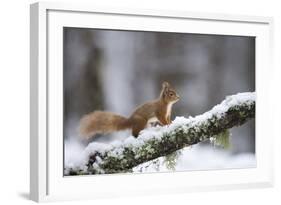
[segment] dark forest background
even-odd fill
[[[237,36],[211,35],[153,32],[100,30],[94,29],[64,28],[64,139],[77,138],[77,127],[81,116],[95,110],[108,110],[128,117],[136,106],[159,96],[162,81],[168,81],[174,86],[182,98],[173,106],[172,120],[176,116],[194,116],[203,113],[222,101],[226,96],[242,92],[255,91],[255,37]],[[231,129],[231,146],[232,153],[255,152],[255,124],[253,120],[240,127]],[[114,139],[113,135],[101,138],[104,141],[109,141]]]

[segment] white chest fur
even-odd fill
[[[173,103],[170,103],[167,105],[166,118],[169,118],[167,117],[171,115],[171,111]]]
[[[146,127],[150,127],[153,123],[159,122],[160,121],[156,118],[158,117],[153,117],[149,119],[147,123]],[[165,116],[167,118],[169,118],[167,117],[171,115],[172,105],[175,103],[172,102],[167,105],[167,108]]]

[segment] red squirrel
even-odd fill
[[[171,115],[172,105],[178,101],[180,97],[175,90],[171,86],[168,82],[162,82],[162,89],[160,95],[157,99],[143,104],[136,108],[129,118],[124,117],[110,112],[100,111],[95,111],[83,116],[80,121],[79,131],[81,137],[86,139],[90,138],[96,134],[108,133],[116,131],[128,129],[132,129],[132,135],[137,138],[140,131],[144,129],[149,122],[157,120],[160,125],[167,125],[171,123]]]

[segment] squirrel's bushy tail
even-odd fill
[[[128,119],[122,116],[114,114],[115,113],[100,111],[96,111],[83,116],[80,121],[79,132],[81,137],[86,139],[91,137],[95,135],[96,134],[108,133],[112,132],[131,128],[131,124]]]

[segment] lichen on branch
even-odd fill
[[[65,166],[65,175],[84,174],[104,174],[125,172],[129,172],[136,166],[145,162],[164,156],[168,155],[187,146],[193,145],[206,140],[211,137],[214,138],[223,132],[235,126],[239,126],[243,124],[248,120],[255,117],[255,93],[239,93],[235,95],[229,96],[223,101],[204,114],[193,117],[186,118],[184,117],[177,117],[170,125],[162,127],[154,127],[142,131],[137,139],[131,137],[127,138],[124,142],[108,145],[92,142],[84,151],[85,158],[79,166]]]

